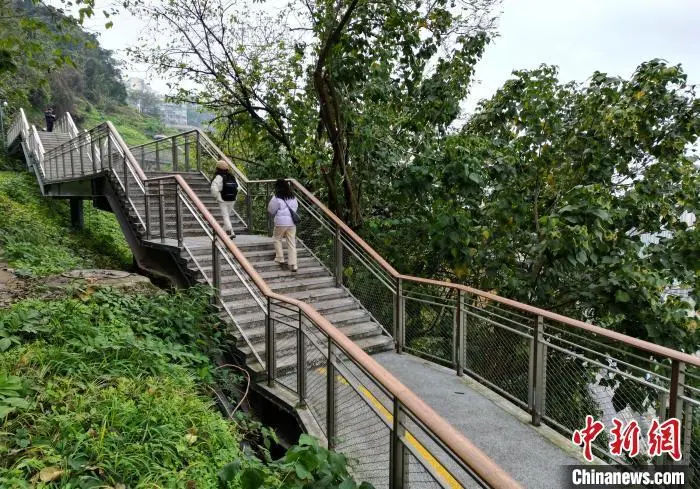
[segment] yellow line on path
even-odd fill
[[[432,466],[436,473],[440,475],[448,487],[456,489],[462,489],[463,487],[447,470],[425,447],[422,443],[415,438],[411,433],[406,430],[406,441],[413,446],[428,464]],[[361,384],[358,389],[367,399],[382,415],[386,419],[390,425],[393,423],[393,414],[366,388]],[[336,379],[343,384],[348,385],[347,380],[339,374]],[[318,373],[326,374],[325,366],[317,369]]]

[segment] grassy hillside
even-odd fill
[[[180,131],[165,126],[155,117],[141,114],[131,107],[118,105],[110,106],[108,110],[98,108],[86,102],[78,106],[78,111],[75,115],[74,119],[81,129],[89,129],[107,120],[112,122],[127,144],[131,146],[153,141],[153,136],[157,134],[172,135]]]
[[[327,450],[305,434],[280,460],[272,461],[270,448],[278,441],[274,431],[240,411],[232,421],[216,410],[212,390],[218,385],[235,404],[245,390],[231,370],[217,368],[211,358],[220,357],[226,328],[210,310],[210,289],[196,288],[167,293],[150,286],[125,292],[98,288],[91,284],[41,296],[41,281],[8,278],[2,273],[0,281],[23,282],[21,300],[0,310],[0,488],[141,488],[256,489],[260,487],[317,487],[358,489],[347,470],[347,459]],[[86,206],[86,231],[70,231],[67,203],[41,197],[31,174],[0,170],[0,255],[24,275],[43,276],[75,268],[96,267],[124,268],[130,265],[130,255],[113,215]],[[372,489],[364,483],[359,489]],[[248,448],[240,449],[244,439]]]
[[[0,487],[25,488],[38,487],[183,487],[218,488],[218,471],[234,460],[246,462],[239,449],[240,434],[235,424],[227,421],[215,410],[206,387],[213,378],[214,368],[206,354],[213,325],[207,310],[207,295],[193,289],[186,292],[171,294],[151,290],[146,294],[124,293],[106,290],[94,292],[85,291],[78,297],[47,301],[28,299],[0,312],[0,412]]]
[[[84,202],[85,216],[85,229],[81,231],[71,231],[68,201],[42,198],[34,176],[28,173],[6,172],[0,171],[0,215],[4,216],[0,221],[0,257],[8,261],[11,267],[36,276],[42,276],[79,268],[101,268],[124,269],[130,267],[132,262],[131,254],[114,215],[94,209],[89,201]]]

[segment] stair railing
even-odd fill
[[[450,282],[432,280],[401,274],[299,182],[290,180],[301,207],[302,223],[296,227],[300,243],[333,273],[337,284],[348,289],[394,341],[398,352],[405,351],[453,368],[458,375],[468,374],[529,412],[533,425],[539,425],[543,421],[568,436],[585,424],[584,410],[603,419],[610,405],[634,407],[628,418],[648,426],[647,412],[656,412],[662,421],[674,417],[682,421],[684,445],[692,462],[700,467],[700,440],[696,439],[700,424],[700,357],[660,346],[502,297],[497,294]],[[251,232],[269,233],[273,227],[265,208],[273,191],[274,180],[251,180],[202,133],[198,133],[198,146],[211,164],[218,158],[228,162],[245,190],[243,219]],[[598,455],[614,463],[624,461],[611,458],[602,443],[596,447]],[[580,409],[569,409],[570,399],[579,399]]]
[[[26,162],[29,169],[34,164],[39,165],[36,172],[38,177],[44,175],[44,168],[43,164],[45,152],[37,131],[35,126],[29,124],[24,110],[20,108],[8,131],[7,136],[6,143],[8,147],[19,138],[27,147],[29,154]]]
[[[628,421],[637,421],[644,429],[649,426],[648,413],[654,411],[662,422],[673,417],[681,421],[684,452],[697,472],[694,483],[700,488],[700,406],[700,357],[657,345],[590,324],[467,286],[401,274],[301,184],[295,180],[289,180],[300,203],[302,222],[296,227],[300,242],[334,274],[337,285],[346,287],[394,340],[399,353],[405,351],[453,368],[458,375],[468,374],[529,412],[534,426],[544,421],[568,437],[585,423],[585,412],[603,419],[610,406],[627,407]],[[273,191],[274,180],[250,180],[207,138],[199,136],[213,147],[212,152],[229,163],[246,189],[246,223],[253,232],[270,233],[272,226],[265,208]],[[602,442],[594,448],[599,456],[613,463],[625,463],[621,459],[610,456],[607,446]],[[571,401],[578,398],[578,409],[571,409]]]
[[[221,292],[222,268],[229,267],[234,273],[228,275],[247,292],[239,301],[252,300],[258,324],[265,325],[265,345],[258,346],[248,338],[244,327],[236,325],[239,333],[264,373],[268,387],[277,387],[292,404],[307,407],[329,446],[360,462],[352,468],[356,477],[373,483],[378,487],[421,487],[426,483],[443,487],[460,487],[469,480],[487,487],[517,488],[517,484],[477,448],[307,303],[273,292],[228,236],[181,175],[175,174],[147,179],[147,235],[150,240],[182,249],[214,290],[217,303],[226,308]],[[205,233],[203,237],[185,239],[182,228],[183,216],[190,214]],[[191,248],[195,246],[211,247],[212,259],[209,266],[199,262]],[[281,351],[294,351],[292,363],[281,363]],[[374,467],[383,460],[389,464],[389,472]],[[168,220],[165,214],[174,212],[175,220]]]
[[[54,132],[64,133],[69,134],[73,138],[77,136],[79,132],[69,112],[65,112],[57,119],[54,125]]]
[[[239,184],[239,190],[236,204],[234,208],[234,215],[250,229],[250,215],[252,211],[245,178],[238,168],[219,150],[204,133],[198,130],[192,130],[169,137],[130,147],[131,152],[141,167],[146,172],[159,173],[198,173],[202,175],[209,181],[214,172],[217,161],[222,160],[227,161],[237,177]]]
[[[656,412],[662,421],[674,417],[683,423],[683,447],[693,464],[700,465],[700,441],[694,438],[700,424],[700,358],[647,342],[463,285],[400,274],[363,240],[297,181],[290,180],[301,205],[303,220],[296,231],[300,242],[334,274],[337,284],[346,287],[394,340],[398,352],[406,351],[453,368],[458,375],[468,374],[521,407],[531,415],[533,424],[538,425],[543,421],[568,436],[585,423],[584,409],[601,418],[609,405],[633,407],[628,417],[646,427],[648,411]],[[272,225],[265,210],[274,186],[274,180],[250,180],[200,131],[189,131],[190,153],[199,156],[199,164],[188,171],[210,172],[216,160],[226,160],[236,174],[243,189],[244,220],[250,231],[269,233]],[[179,134],[180,142],[167,141],[142,145],[145,155],[163,154],[163,147],[180,151],[180,162],[184,161],[185,136]],[[596,447],[598,455],[612,462],[623,462],[609,456],[606,446]],[[581,409],[569,409],[569,399],[579,399]],[[186,171],[186,167],[179,166],[177,171]],[[160,168],[172,171],[173,166]]]
[[[619,409],[626,408],[627,421],[636,421],[646,430],[649,426],[648,412],[656,413],[661,422],[673,418],[678,419],[684,427],[682,435],[686,459],[696,466],[695,484],[700,488],[700,441],[697,437],[700,427],[700,357],[654,344],[464,285],[400,274],[361,238],[297,181],[290,180],[303,212],[297,235],[334,273],[337,283],[346,287],[394,339],[398,353],[405,351],[455,369],[458,375],[468,374],[521,407],[531,415],[531,422],[537,426],[543,421],[569,437],[584,425],[586,412],[611,424],[605,414],[613,404]],[[625,460],[610,455],[607,445],[601,441],[595,448],[598,456],[614,463],[624,464]],[[256,198],[271,181],[247,181],[255,207]]]
[[[19,112],[13,121],[9,128],[7,133],[6,144],[8,147],[21,135],[23,140],[27,141],[26,140],[30,130],[30,126],[27,119],[23,109],[20,107]]]

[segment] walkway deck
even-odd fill
[[[546,427],[537,428],[527,423],[527,415],[504,399],[468,378],[457,376],[453,371],[408,354],[399,355],[393,352],[386,352],[372,356],[382,365],[469,439],[526,488],[547,489],[558,489],[562,486],[563,466],[583,463],[576,456],[575,447],[563,437]]]
[[[394,352],[385,352],[372,355],[375,359],[469,439],[526,488],[555,489],[562,487],[563,466],[582,463],[577,450],[569,441],[551,429],[544,426],[537,428],[529,424],[529,415],[503,398],[467,377],[458,377],[454,371],[408,354],[399,355]],[[373,432],[386,429],[392,407],[388,399],[377,389],[368,384],[364,395],[370,403],[381,404],[384,409],[379,409],[383,416],[376,416],[347,385],[338,391],[339,408],[356,413],[345,427],[339,426],[339,436],[345,440],[339,447],[341,451],[344,445],[364,447],[359,452],[367,454],[367,460],[362,460],[362,474],[370,478],[376,472],[386,471],[388,460],[381,459],[386,447],[380,446],[382,437],[373,436]],[[309,371],[309,396],[314,397],[325,397],[325,368]],[[205,237],[187,237],[184,242],[191,249],[210,249],[211,241]],[[265,237],[245,234],[237,237],[234,241],[240,246],[271,240]],[[442,459],[434,462],[454,469],[449,460]],[[294,375],[290,374],[282,383],[294,385]],[[320,412],[318,421],[322,426],[325,422],[325,413]],[[167,239],[164,244],[178,246],[175,240]],[[422,443],[428,447],[432,442],[422,439]],[[414,482],[413,487],[424,487]],[[154,244],[162,242],[154,239]]]

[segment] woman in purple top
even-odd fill
[[[278,179],[275,184],[275,194],[271,199],[268,205],[268,211],[270,215],[274,216],[274,231],[273,236],[276,255],[274,261],[281,265],[285,264],[284,254],[282,245],[282,241],[285,240],[287,246],[289,257],[288,263],[292,272],[297,272],[296,226],[292,217],[292,213],[297,211],[298,207],[298,202],[291,190],[289,183],[283,179]]]

